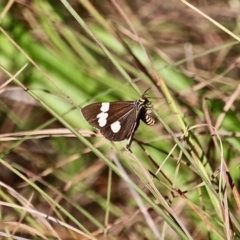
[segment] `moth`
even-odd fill
[[[152,125],[155,123],[155,119],[146,112],[151,108],[151,103],[146,96],[146,94],[149,89],[147,89],[144,93],[139,100],[133,101],[102,102],[90,104],[82,108],[82,114],[89,124],[96,128],[100,130],[101,134],[110,141],[121,141],[125,139],[129,139],[128,140],[126,147],[127,150],[131,151],[130,148],[135,133],[141,121],[148,125]]]

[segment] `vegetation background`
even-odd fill
[[[0,0],[0,7],[0,154],[0,198],[1,212],[0,237],[11,239],[194,239],[240,239],[240,200],[239,196],[240,178],[240,113],[240,80],[240,46],[240,2],[236,0],[208,0],[187,2],[183,0],[120,1],[110,0],[93,1],[83,0],[60,1],[34,0]],[[134,101],[150,86],[149,96],[153,106],[153,113],[157,121],[154,126],[140,125],[131,148],[133,153],[125,151],[126,141],[114,144],[105,139],[84,120],[81,114],[81,107],[94,102],[127,100]]]

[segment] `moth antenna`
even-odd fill
[[[147,91],[146,89],[142,96],[144,97],[146,94],[151,88],[152,87],[148,88]]]

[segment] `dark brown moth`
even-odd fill
[[[146,96],[146,92],[149,90],[146,90],[140,99],[136,101],[128,101],[106,102],[94,103],[86,106],[82,109],[82,113],[85,119],[94,127],[100,130],[101,134],[107,139],[111,141],[121,141],[128,138],[128,142],[126,147],[129,151],[133,138],[134,134],[139,126],[141,120],[148,125],[154,125],[155,121],[146,111],[151,108],[151,103]]]

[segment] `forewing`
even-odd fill
[[[129,137],[131,133],[131,130],[134,126],[136,119],[136,109],[134,106],[135,102],[125,101],[124,101],[119,102],[110,102],[109,109],[105,113],[109,114],[106,118],[106,124],[102,128],[99,123],[99,118],[96,116],[102,112],[101,108],[103,103],[95,103],[87,106],[82,109],[82,113],[85,118],[89,123],[91,125],[96,128],[100,130],[100,131],[104,137],[111,141],[121,141]],[[119,120],[120,128],[118,132],[113,132],[111,125]]]

